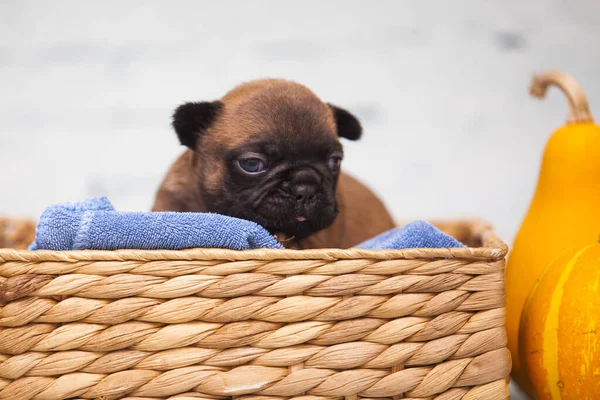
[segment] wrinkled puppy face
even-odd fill
[[[220,101],[207,103],[187,103],[176,110],[173,123],[182,142],[196,151],[198,183],[205,204],[211,211],[257,222],[272,232],[280,232],[301,239],[331,225],[337,216],[336,186],[344,151],[338,137],[357,139],[361,133],[360,124],[351,114],[337,107],[325,104],[303,86],[286,81],[271,80],[254,82],[236,88]],[[192,138],[180,135],[182,131],[192,132]]]

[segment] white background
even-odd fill
[[[283,77],[305,83],[323,99],[344,106],[362,119],[365,130],[363,141],[347,144],[344,168],[367,183],[385,200],[397,219],[478,217],[492,222],[504,240],[511,243],[535,187],[541,153],[548,136],[566,120],[565,98],[555,89],[543,103],[527,96],[530,78],[533,72],[559,67],[575,75],[587,93],[593,110],[600,117],[600,2],[594,0],[466,1],[146,1],[4,1],[0,1],[0,214],[37,217],[48,204],[106,194],[120,210],[146,210],[166,169],[181,150],[169,126],[171,110],[182,101],[216,99],[239,82],[264,77]]]

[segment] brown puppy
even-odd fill
[[[306,87],[290,81],[270,79],[250,82],[233,89],[220,100],[209,102],[186,103],[177,108],[173,116],[173,126],[181,143],[188,148],[171,167],[157,192],[153,211],[213,212],[254,221],[276,234],[281,233],[294,240],[294,248],[348,248],[393,227],[393,220],[380,200],[364,186],[351,177],[340,172],[343,151],[339,137],[355,140],[361,136],[362,129],[357,119],[345,110],[323,102]]]

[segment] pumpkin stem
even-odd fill
[[[570,75],[561,71],[549,71],[544,73],[534,75],[531,85],[530,90],[531,95],[538,98],[543,98],[549,86],[554,85],[558,86],[565,94],[569,103],[569,107],[567,123],[593,122],[587,99],[582,89],[575,79]]]

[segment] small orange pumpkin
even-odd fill
[[[594,244],[567,251],[548,267],[534,286],[526,302],[522,316],[519,343],[520,357],[534,391],[539,399],[600,399],[600,244]]]

